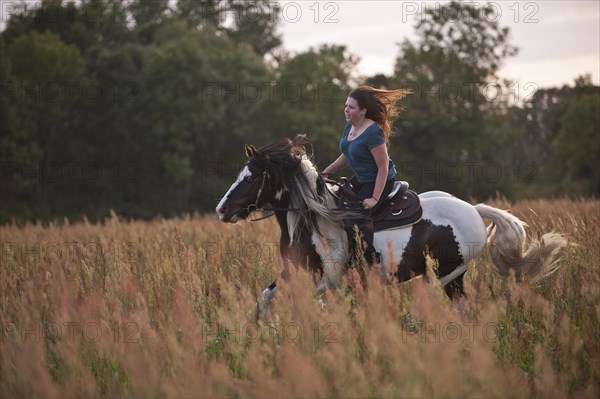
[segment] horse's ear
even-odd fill
[[[304,155],[306,154],[306,150],[304,146],[304,145],[309,144],[311,143],[308,134],[298,134],[292,141],[292,148],[291,152],[294,154],[299,155]]]
[[[292,140],[292,144],[295,146],[301,146],[306,144],[310,144],[311,140],[310,141],[310,136],[307,134],[299,134]]]
[[[256,155],[258,152],[254,146],[250,144],[246,144],[245,147],[246,154],[248,158],[250,158]]]

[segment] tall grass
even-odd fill
[[[553,230],[567,235],[573,245],[562,252],[559,271],[533,287],[494,275],[487,255],[475,261],[466,276],[467,299],[451,303],[437,284],[425,284],[423,279],[384,287],[375,271],[366,272],[366,290],[353,270],[347,276],[342,288],[328,293],[320,302],[314,298],[315,278],[304,271],[293,271],[289,282],[281,281],[269,322],[255,322],[255,300],[282,268],[278,255],[278,229],[273,220],[226,226],[210,215],[149,222],[123,221],[114,215],[101,224],[77,224],[9,226],[0,228],[2,248],[0,287],[1,330],[0,394],[4,397],[395,397],[597,397],[600,393],[600,270],[600,201],[553,200],[510,203],[498,200],[494,205],[510,209],[529,224],[528,233],[535,235]]]

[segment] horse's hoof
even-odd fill
[[[256,301],[256,319],[257,323],[260,320],[264,321],[268,321],[269,317],[269,306],[263,301],[262,305],[260,299]]]
[[[261,308],[258,299],[256,302],[256,308],[255,319],[257,322],[259,321],[261,317],[260,312],[261,312]]]
[[[324,300],[323,295],[319,295],[315,300],[317,304],[323,312],[327,310],[326,304]]]

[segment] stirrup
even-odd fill
[[[369,265],[381,264],[382,262],[382,256],[380,252],[374,251],[374,253],[369,256],[368,257],[365,253],[365,259]]]

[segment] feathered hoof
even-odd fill
[[[267,322],[269,319],[269,312],[270,308],[269,304],[265,302],[262,298],[259,298],[256,302],[256,311],[255,318],[257,322],[262,321]]]

